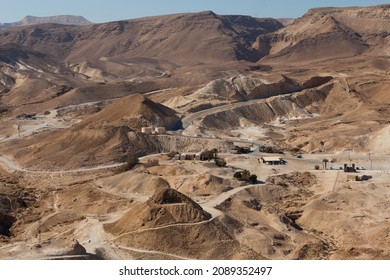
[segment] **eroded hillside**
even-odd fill
[[[285,25],[274,19],[261,19],[244,16],[221,16],[211,12],[180,14],[87,25],[38,24],[1,28],[0,36],[0,258],[9,259],[372,259],[389,259],[389,185],[390,81],[388,77],[390,69],[389,5],[372,7],[314,9]]]

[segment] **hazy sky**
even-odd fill
[[[388,0],[376,1],[378,0],[136,0],[26,0],[0,0],[0,22],[12,22],[20,20],[26,15],[41,16],[59,15],[64,14],[81,15],[94,22],[102,22],[156,15],[186,12],[193,12],[211,10],[218,14],[238,14],[249,15],[257,17],[300,17],[310,8],[314,7],[333,6],[366,6],[382,4],[386,4]]]

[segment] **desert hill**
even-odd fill
[[[139,156],[152,152],[159,152],[160,146],[157,139],[151,136],[140,133],[141,127],[146,126],[162,126],[171,129],[180,126],[181,122],[173,110],[159,104],[157,104],[141,95],[135,94],[119,99],[99,112],[67,129],[55,132],[41,134],[38,138],[27,139],[20,144],[22,148],[18,156],[20,160],[29,166],[47,166],[48,163],[53,166],[73,167],[83,165],[95,165],[96,163],[121,162],[129,155],[133,154]]]
[[[257,35],[275,31],[282,26],[277,20],[269,19],[258,19],[240,16],[219,16],[211,12],[202,13],[173,15],[114,22],[88,26],[74,27],[58,25],[43,25],[28,27],[8,29],[0,32],[0,38],[2,42],[13,42],[34,50],[44,52],[71,61],[78,61],[98,59],[105,57],[153,57],[162,58],[177,63],[207,63],[220,61],[243,60],[257,61],[258,57],[255,50],[250,47]],[[193,42],[198,42],[194,49]]]
[[[282,25],[275,19],[259,19],[242,16],[220,16],[210,12],[201,13],[172,15],[138,19],[83,26],[73,26],[49,23],[30,26],[16,26],[0,30],[0,39],[4,55],[0,74],[3,78],[0,86],[2,92],[10,92],[1,99],[8,105],[19,111],[15,114],[40,112],[70,105],[121,97],[130,93],[143,93],[164,88],[174,88],[186,85],[197,85],[210,81],[210,77],[224,76],[225,63],[238,71],[248,66],[235,63],[241,61],[256,61],[260,55],[251,46],[257,35],[277,31]],[[12,49],[13,55],[9,50],[5,53],[5,48]],[[185,74],[195,71],[195,75]],[[193,42],[197,42],[195,49]]]
[[[45,258],[79,243],[82,254],[93,253],[104,259],[359,259],[388,258],[389,211],[386,202],[389,185],[390,89],[389,4],[375,7],[328,8],[314,9],[285,25],[274,19],[260,19],[243,16],[222,16],[209,12],[161,16],[82,26],[46,23],[0,29],[0,258]],[[148,134],[140,132],[144,126],[162,126],[169,130],[166,134]],[[285,164],[269,165],[264,162],[268,156],[284,158]],[[358,173],[344,173],[344,163],[356,163]],[[202,151],[204,155],[217,154],[219,160],[199,160]],[[257,175],[257,181],[245,181],[249,174]]]
[[[328,14],[323,15],[313,14],[309,14],[297,20],[292,24],[281,30],[275,33],[272,45],[270,49],[270,55],[269,59],[278,59],[290,61],[298,61],[306,59],[310,57],[311,61],[318,59],[318,60],[342,57],[354,56],[363,52],[368,48],[366,43],[356,31],[343,24]]]
[[[0,28],[7,28],[15,26],[23,26],[41,24],[47,23],[51,23],[67,25],[81,25],[92,24],[92,22],[88,21],[88,20],[81,16],[65,15],[60,15],[56,16],[43,17],[27,16],[25,17],[21,20],[16,22],[8,23],[2,23],[0,24]]]
[[[120,235],[124,233],[133,231],[139,228],[145,229],[146,228],[161,227],[174,224],[190,223],[197,223],[209,220],[212,216],[203,210],[199,205],[186,196],[173,189],[167,188],[168,189],[159,190],[147,201],[133,208],[128,212],[119,220],[112,225],[107,225],[106,228],[112,233],[116,235]]]
[[[17,216],[25,211],[34,204],[36,200],[36,196],[34,192],[27,191],[20,186],[19,181],[17,177],[13,175],[9,175],[2,171],[0,171],[0,240],[2,236],[9,236],[11,228],[16,221],[17,223]]]
[[[179,117],[176,116],[176,112],[166,106],[156,103],[145,97],[139,94],[134,94],[126,97],[122,98],[106,107],[100,112],[94,115],[77,125],[77,128],[83,128],[89,126],[94,126],[105,123],[109,123],[113,125],[125,125],[135,130],[139,131],[142,126],[161,126],[170,129],[175,129],[180,128],[181,123]]]
[[[52,24],[43,24],[32,26],[13,27],[0,31],[1,44],[13,44],[13,49],[20,51],[16,60],[7,53],[6,57],[12,57],[18,64],[3,61],[4,67],[12,70],[0,71],[4,81],[1,90],[13,93],[3,98],[4,103],[34,105],[34,111],[42,111],[69,105],[120,97],[126,95],[115,93],[131,87],[129,91],[142,93],[163,88],[174,88],[188,85],[200,87],[213,80],[221,79],[226,80],[249,71],[266,72],[273,68],[266,65],[253,65],[257,60],[261,59],[261,63],[273,65],[277,70],[282,64],[281,73],[294,63],[311,65],[315,61],[326,61],[338,59],[352,59],[358,54],[387,55],[388,39],[385,30],[389,23],[387,17],[388,5],[365,8],[314,9],[284,28],[278,21],[271,19],[259,19],[242,16],[220,16],[210,12],[161,16],[85,26],[68,26]],[[226,90],[226,94],[234,99],[242,99],[242,89],[236,89],[223,81],[219,81]],[[375,67],[386,68],[386,60],[378,56],[373,63]],[[29,53],[44,59],[41,63],[37,59],[32,61],[26,59]],[[75,89],[68,94],[62,97],[62,88]],[[27,88],[32,89],[31,94],[26,95]],[[264,97],[254,93],[253,98]],[[18,88],[13,81],[18,78]],[[100,96],[95,99],[93,91]],[[115,83],[120,83],[117,89]],[[195,49],[193,42],[197,42]]]
[[[268,50],[269,58],[264,61],[271,61],[274,59],[303,63],[315,60],[332,59],[337,58],[354,56],[372,50],[384,54],[383,47],[387,45],[388,28],[390,24],[389,15],[389,5],[381,5],[383,6],[346,8],[323,8],[313,9],[287,26],[271,34],[262,35],[257,38],[256,47]]]
[[[158,191],[146,202],[133,208],[128,212],[119,220],[112,224],[106,224],[104,227],[107,232],[113,235],[120,247],[129,248],[141,248],[145,250],[156,248],[161,252],[172,253],[192,258],[213,259],[213,258],[232,259],[230,258],[242,259],[263,258],[260,254],[256,253],[248,246],[242,246],[235,238],[234,233],[234,226],[228,223],[235,223],[228,217],[223,217],[220,219],[211,220],[211,215],[203,210],[199,205],[186,196],[175,190],[169,188],[164,190]],[[210,247],[205,253],[205,247]],[[157,247],[154,246],[158,243]]]
[[[52,100],[73,88],[78,87],[86,83],[83,79],[78,79],[72,71],[68,69],[63,63],[56,58],[48,54],[29,50],[16,44],[4,44],[0,46],[0,65],[1,69],[0,74],[0,92],[2,101],[8,105],[19,110],[26,105],[26,107]]]
[[[362,36],[365,37],[371,36],[375,34],[380,35],[387,32],[390,24],[389,20],[390,10],[390,5],[378,5],[380,6],[366,7],[330,8],[325,8],[311,9],[306,15],[321,14],[327,14],[331,16],[344,24],[355,31]]]

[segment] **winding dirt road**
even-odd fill
[[[123,163],[115,163],[106,165],[102,165],[94,167],[88,168],[81,168],[69,170],[55,171],[49,171],[37,170],[27,169],[20,166],[16,163],[2,156],[0,156],[0,164],[4,165],[8,168],[14,171],[25,172],[25,173],[46,174],[55,174],[72,173],[76,173],[92,171],[96,171],[104,169],[109,169],[118,167],[123,165]]]

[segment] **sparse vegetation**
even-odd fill
[[[132,169],[133,168],[139,163],[139,159],[137,157],[133,156],[127,156],[124,164],[117,168],[115,171],[116,174],[122,173]]]
[[[0,50],[0,165],[0,259],[88,258],[95,253],[97,258],[226,259],[388,259],[388,205],[390,158],[389,62],[385,54],[390,51],[387,36],[390,29],[390,8],[385,5],[371,8],[328,8],[312,10],[297,20],[284,25],[277,20],[235,16],[219,16],[209,12],[165,16],[84,26],[41,25],[37,28],[24,26],[8,28],[0,24],[2,43]],[[67,249],[78,238],[90,253],[77,242],[74,250]],[[256,62],[260,60],[268,65],[266,74]],[[130,251],[132,247],[141,248],[139,252]],[[205,40],[198,44],[200,33]]]
[[[323,159],[322,161],[324,165],[324,169],[326,170],[327,169],[327,165],[329,161],[328,159]]]
[[[226,163],[227,164],[225,160],[221,158],[217,158],[214,160],[216,165],[219,167],[226,167]]]
[[[213,148],[215,149],[207,150],[203,151],[201,154],[201,160],[207,160],[209,161],[213,159],[215,160],[217,158],[218,150],[219,149]]]
[[[167,155],[168,158],[171,159],[177,154],[180,154],[176,151],[170,151]]]
[[[253,198],[252,199],[243,201],[244,205],[247,207],[256,211],[261,211],[261,204],[257,199]]]
[[[238,179],[239,181],[243,181],[248,182],[252,184],[255,184],[257,181],[257,175],[253,174],[252,174],[247,170],[241,170],[243,171],[238,171],[234,174],[234,178]]]
[[[246,154],[251,153],[251,151],[249,147],[245,147],[235,146],[234,150],[237,151],[234,153],[239,154]]]
[[[259,149],[260,152],[269,153],[274,153],[283,154],[284,152],[282,150],[275,147],[267,146],[263,146],[259,147]]]

